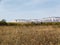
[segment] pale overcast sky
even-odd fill
[[[47,17],[51,16],[49,17],[56,16],[60,16],[60,0],[1,0],[0,3],[0,19],[5,19],[9,21],[9,20],[20,19],[38,19],[46,17]]]

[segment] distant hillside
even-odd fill
[[[46,17],[48,18],[44,18],[40,21],[43,22],[60,22],[60,17]]]
[[[36,19],[16,19],[15,22],[33,22],[37,23],[42,22],[60,22],[60,17],[46,17],[48,18]]]
[[[5,25],[7,26],[7,25],[11,26],[22,25],[26,25],[26,26],[30,25],[28,26],[33,25],[60,25],[60,17],[46,17],[48,18],[36,19],[28,19],[30,20],[26,19],[16,19],[15,22],[6,22],[5,20],[1,20],[0,22],[0,26],[3,25],[1,26]]]

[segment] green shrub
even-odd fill
[[[5,19],[3,19],[0,21],[0,25],[7,25],[7,23]]]

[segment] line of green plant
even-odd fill
[[[6,26],[4,25],[9,26],[20,26],[20,25],[24,26],[22,25],[26,26],[30,26],[41,25],[60,25],[60,22],[38,22],[40,23],[36,22],[38,23],[32,22],[27,23],[29,22],[26,23],[22,23],[18,22],[20,23],[16,22],[5,22],[7,21],[3,19],[3,20],[0,21],[0,26]]]

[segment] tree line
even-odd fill
[[[18,23],[10,22],[6,22],[5,18],[4,20],[3,18],[0,22],[0,26],[7,25],[7,26],[11,26],[22,25],[28,26],[35,25],[33,26],[38,25],[60,25],[60,22],[41,22],[37,23],[33,22],[26,23],[16,22]]]

